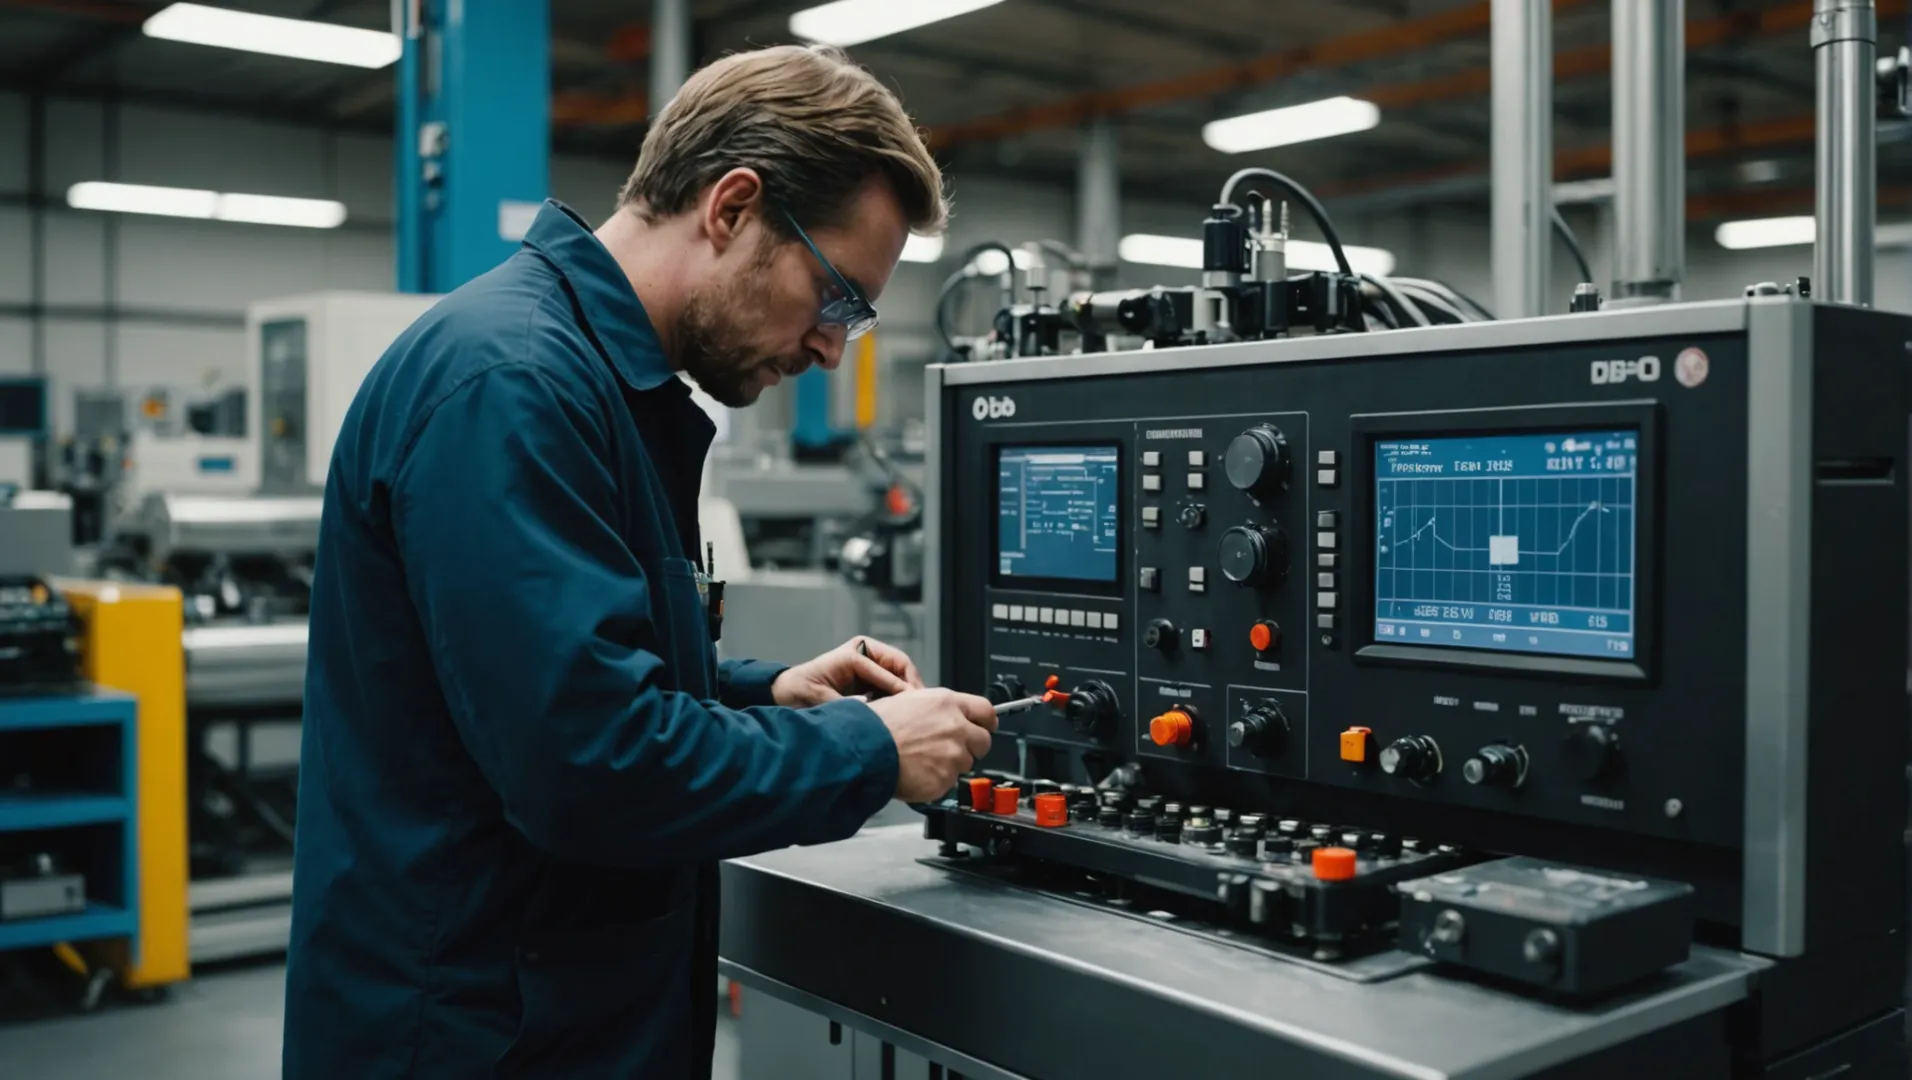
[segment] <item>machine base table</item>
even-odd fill
[[[724,975],[972,1079],[1238,1076],[1393,1077],[1433,1080],[1616,1076],[1636,1067],[1689,1078],[1729,1076],[1726,1011],[1749,994],[1764,960],[1707,948],[1643,987],[1587,1004],[1556,1003],[1425,969],[1376,983],[1357,983],[1255,952],[925,865],[917,860],[935,850],[915,825],[871,829],[837,845],[781,851],[725,864],[722,945]]]

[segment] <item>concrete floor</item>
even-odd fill
[[[152,1005],[118,1004],[87,1016],[65,1016],[0,1027],[0,1075],[38,1080],[100,1080],[107,1077],[145,1077],[149,1080],[259,1080],[280,1075],[284,967],[277,963],[215,969],[173,989],[166,1001]],[[712,1080],[737,1080],[740,1073],[735,1025],[721,1009]]]

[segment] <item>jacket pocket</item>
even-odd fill
[[[706,612],[706,597],[699,588],[696,566],[686,558],[664,558],[662,562],[660,594],[662,611],[654,611],[654,618],[662,625],[672,653],[669,658],[677,690],[703,700],[715,697],[715,655]]]
[[[689,900],[670,913],[641,923],[582,929],[549,929],[526,932],[516,953],[516,983],[521,1004],[517,1035],[492,1072],[498,1080],[525,1077],[657,1077],[687,1075],[692,1043],[692,966],[696,904]]]

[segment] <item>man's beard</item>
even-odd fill
[[[681,357],[683,370],[718,403],[735,409],[753,404],[763,390],[761,371],[766,367],[775,367],[787,373],[805,366],[800,358],[764,357],[745,340],[744,326],[768,304],[767,271],[773,251],[766,246],[743,274],[725,285],[691,294],[674,325],[672,337]]]

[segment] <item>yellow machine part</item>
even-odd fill
[[[139,873],[139,946],[114,960],[128,988],[148,988],[183,980],[189,976],[189,866],[187,842],[185,691],[182,596],[177,589],[112,582],[61,580],[57,585],[83,622],[83,676],[93,683],[133,695],[138,700],[136,813]]]
[[[859,339],[855,363],[856,393],[855,425],[858,430],[867,430],[875,425],[877,417],[878,395],[878,374],[876,334],[871,332]]]

